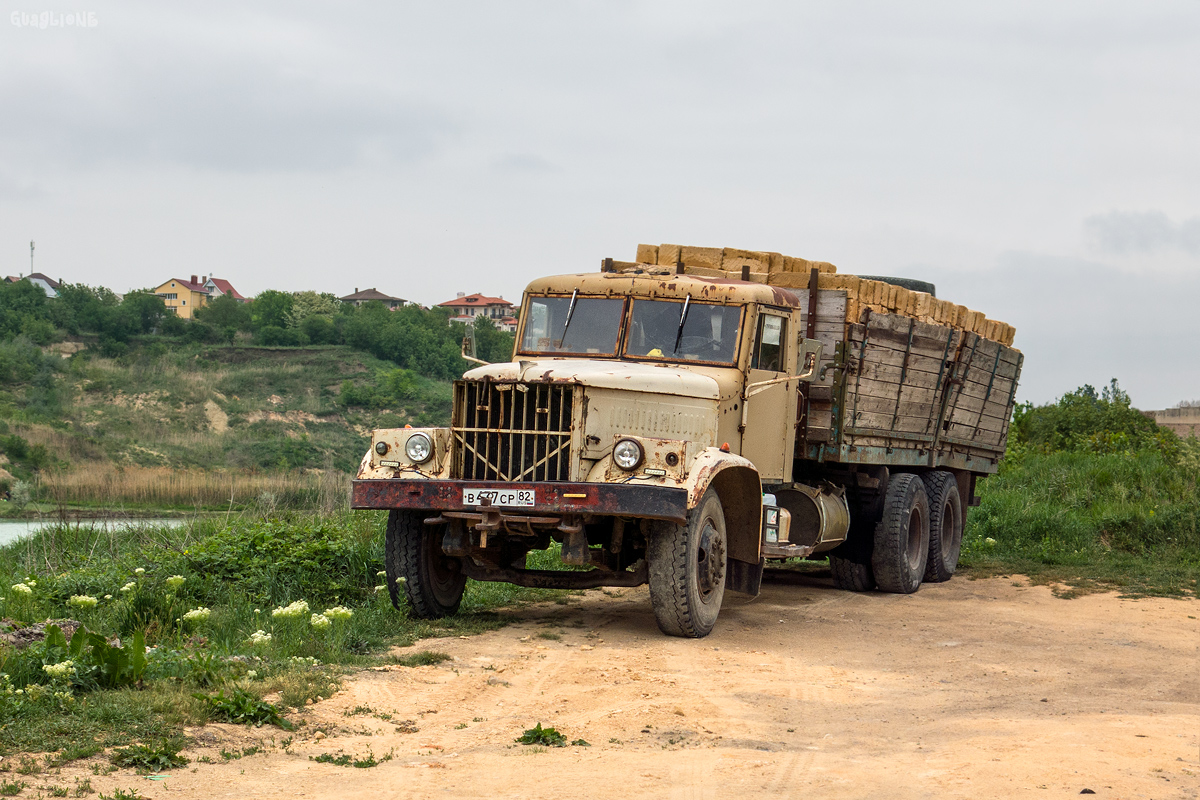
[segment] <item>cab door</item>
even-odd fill
[[[793,333],[789,330],[791,320],[788,311],[760,306],[758,313],[747,375],[742,394],[743,403],[741,453],[755,464],[764,483],[791,480],[799,380],[786,380],[788,359],[795,357],[789,350]]]

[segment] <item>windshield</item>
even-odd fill
[[[633,301],[625,352],[629,356],[665,359],[675,361],[696,361],[732,364],[736,356],[741,307],[698,303],[689,299],[684,301],[637,299]]]
[[[524,331],[520,348],[522,352],[533,353],[615,355],[624,308],[624,298],[569,297],[531,297],[524,315]]]

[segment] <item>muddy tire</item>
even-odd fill
[[[872,558],[872,569],[879,590],[895,593],[913,593],[918,589],[924,576],[929,556],[929,504],[922,479],[915,474],[900,474],[892,477],[887,490],[882,517],[876,525]]]
[[[876,584],[869,559],[869,553],[865,559],[860,556],[851,555],[847,557],[830,554],[829,559],[829,564],[834,583],[837,588],[848,591],[862,592],[869,591],[875,588]]]
[[[924,575],[925,582],[945,582],[953,576],[960,556],[964,524],[963,508],[955,476],[947,471],[935,471],[922,476],[929,504],[929,518],[930,536],[928,561]]]
[[[723,599],[727,569],[727,540],[724,514],[720,499],[710,488],[690,515],[686,524],[655,523],[647,542],[647,555],[651,604],[659,627],[667,635],[695,638],[707,636],[715,625]]]
[[[425,619],[434,619],[452,615],[458,610],[464,592],[466,579],[457,559],[446,556],[441,549],[442,526],[424,526],[425,512],[410,510],[392,510],[389,514],[385,537],[385,568],[389,593],[394,607],[402,609],[402,598],[406,599],[410,616]]]

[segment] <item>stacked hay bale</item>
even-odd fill
[[[636,263],[617,262],[616,269],[656,267],[653,272],[672,270],[682,263],[684,274],[739,280],[747,273],[750,281],[799,290],[808,289],[812,269],[818,270],[819,289],[845,291],[847,295],[846,321],[853,323],[861,322],[864,310],[902,315],[926,322],[969,331],[1006,346],[1012,346],[1016,328],[1006,323],[989,319],[983,313],[935,297],[928,293],[915,291],[881,281],[839,273],[833,264],[788,256],[777,253],[725,248],[693,247],[669,244],[653,245],[638,244]]]

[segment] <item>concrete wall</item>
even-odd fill
[[[1155,420],[1158,425],[1169,428],[1181,437],[1192,435],[1200,437],[1200,407],[1184,407],[1142,412]]]

